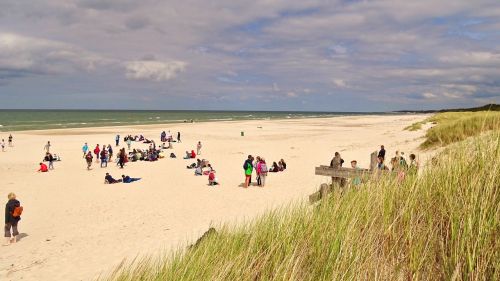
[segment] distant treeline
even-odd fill
[[[498,104],[488,104],[480,107],[468,108],[451,109],[431,110],[406,110],[396,111],[394,112],[413,113],[431,113],[452,112],[466,112],[487,111],[500,111],[500,105]]]

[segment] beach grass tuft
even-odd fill
[[[236,226],[222,225],[212,235],[208,235],[195,246],[158,259],[152,258],[139,259],[129,264],[123,264],[104,279],[125,281],[132,280],[500,280],[500,163],[500,130],[495,130],[448,146],[433,159],[419,175],[408,174],[403,182],[389,176],[366,182],[358,187],[336,192],[316,205],[298,204],[272,211],[251,222]],[[440,143],[447,143],[446,134],[464,135],[487,126],[479,116],[470,116],[455,120],[458,116],[447,114],[438,118],[437,123],[442,125]],[[495,117],[483,112],[482,118],[499,121]],[[442,121],[449,117],[450,123]],[[470,125],[471,121],[479,124]]]

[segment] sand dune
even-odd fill
[[[424,119],[427,115],[400,115],[396,116],[361,116],[320,119],[245,121],[105,128],[90,128],[13,133],[15,146],[0,154],[0,194],[7,202],[7,192],[15,192],[25,209],[19,228],[23,237],[19,243],[0,248],[0,280],[89,280],[109,271],[125,258],[132,259],[138,255],[161,253],[194,240],[212,225],[252,218],[271,208],[306,198],[328,179],[314,175],[314,166],[329,163],[335,151],[339,151],[347,162],[355,158],[363,168],[368,166],[370,153],[384,143],[390,157],[398,149],[406,153],[415,152],[424,131],[410,132],[402,130],[405,126]],[[178,159],[162,159],[154,163],[144,162],[129,163],[122,171],[111,162],[105,170],[96,165],[88,172],[80,150],[85,141],[93,148],[96,143],[114,145],[114,134],[140,134],[158,141],[161,130],[181,131],[183,143],[173,145]],[[284,157],[288,164],[287,172],[268,175],[266,188],[253,187],[246,189],[239,187],[244,180],[242,164],[248,154],[264,156],[269,164]],[[182,159],[184,151],[194,149],[199,139],[204,144],[200,158],[208,158],[216,170],[221,186],[207,187],[207,176],[195,177],[192,170],[185,169],[192,161]],[[53,144],[51,151],[61,156],[62,162],[55,162],[55,170],[44,174],[34,172],[44,153],[43,148],[48,139]],[[136,177],[143,177],[141,181],[131,184],[103,185],[105,171],[118,178],[123,173]],[[146,148],[147,144],[133,143],[133,147]],[[420,160],[424,160],[427,156],[420,153]],[[5,139],[8,133],[0,133]],[[242,130],[246,136],[239,136]]]

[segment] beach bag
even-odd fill
[[[266,163],[261,163],[260,168],[261,166],[261,172],[262,174],[266,174],[268,173],[268,169]]]
[[[21,206],[17,206],[19,207],[15,207],[13,211],[12,216],[16,218],[20,217],[23,211],[23,207]]]
[[[176,158],[176,155],[174,153],[170,153],[170,158]]]

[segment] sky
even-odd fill
[[[185,0],[181,1],[141,0],[38,0],[22,1],[0,0],[0,109],[146,109],[366,111],[416,110],[479,106],[488,103],[500,103],[500,1],[496,0],[343,1],[289,0]]]

